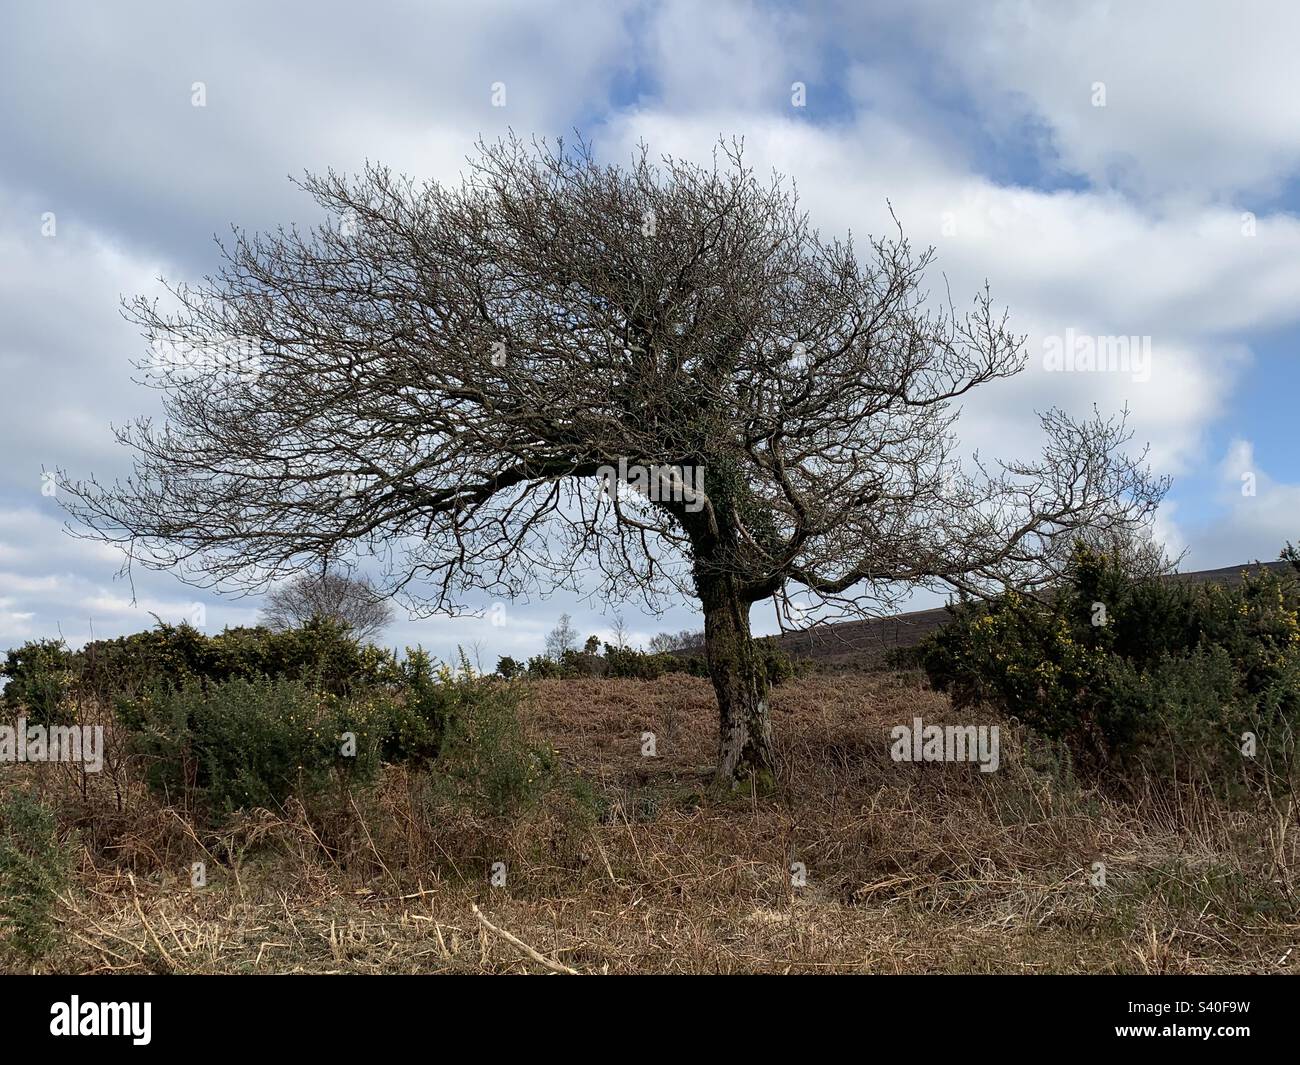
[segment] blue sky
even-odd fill
[[[344,5],[18,3],[0,11],[0,450],[0,647],[62,632],[72,643],[188,616],[200,602],[208,629],[253,621],[258,603],[194,591],[167,574],[137,573],[134,589],[114,577],[119,561],[108,549],[63,535],[57,499],[42,494],[41,468],[114,475],[126,469],[108,426],[152,409],[153,396],[129,382],[141,341],[118,314],[118,297],[158,291],[156,278],[193,279],[216,267],[212,233],[312,219],[285,175],[377,159],[418,176],[453,181],[478,135],[584,133],[607,160],[625,159],[640,138],[657,151],[702,158],[720,135],[745,137],[751,162],[789,174],[824,233],[882,232],[891,203],[915,243],[933,243],[953,293],[973,294],[986,278],[1028,342],[1030,370],[968,405],[961,426],[966,449],[1013,457],[1034,451],[1034,409],[1126,406],[1158,469],[1176,478],[1156,530],[1195,569],[1275,556],[1285,539],[1300,539],[1300,472],[1293,407],[1300,383],[1300,77],[1291,53],[1300,13],[1289,3],[828,3],[811,5],[575,2],[559,5],[371,3],[362,16]],[[561,594],[544,603],[510,604],[504,627],[473,619],[398,622],[389,642],[422,643],[440,655],[477,641],[484,656],[536,653],[559,612],[568,610],[582,632],[608,632],[612,610]],[[1045,344],[1065,335],[1150,337],[1152,364],[1148,380],[1124,372],[1052,373],[1041,362]],[[623,609],[638,636],[695,624],[687,606],[658,618]],[[491,106],[492,83],[506,84],[506,106]],[[794,83],[806,86],[806,106],[794,106]],[[1255,476],[1255,495],[1241,494],[1244,473]],[[771,629],[769,612],[756,609],[755,626]]]

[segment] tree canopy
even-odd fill
[[[263,623],[276,630],[301,627],[316,618],[324,618],[345,627],[357,638],[364,641],[378,637],[393,621],[393,609],[377,594],[368,581],[328,570],[318,573],[303,573],[272,589],[266,598],[262,616]]]
[[[417,182],[374,164],[352,178],[330,172],[300,182],[330,218],[312,229],[236,234],[215,277],[173,288],[174,307],[138,299],[129,308],[151,344],[144,380],[162,390],[166,419],[133,423],[118,434],[135,455],[135,474],[123,483],[74,482],[68,505],[81,530],[123,545],[136,563],[177,568],[194,579],[257,586],[351,551],[383,562],[383,587],[418,611],[456,611],[484,596],[511,597],[600,577],[607,598],[697,596],[721,715],[720,778],[771,772],[766,700],[750,643],[749,606],[773,598],[781,610],[877,611],[916,584],[980,593],[1050,581],[1062,547],[1084,531],[1118,534],[1146,523],[1168,484],[1127,453],[1125,418],[1043,412],[1044,452],[1034,460],[960,462],[954,427],[964,395],[1025,368],[1025,347],[984,288],[964,313],[926,288],[934,251],[914,249],[900,228],[863,248],[816,232],[784,179],[759,180],[735,143],[721,143],[707,166],[640,151],[626,167],[601,164],[586,145],[527,143],[514,138],[481,146],[460,183]]]

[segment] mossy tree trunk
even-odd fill
[[[704,611],[706,652],[711,678],[719,701],[720,723],[719,755],[715,783],[724,788],[753,783],[756,788],[767,789],[774,783],[774,768],[766,675],[751,636],[747,604],[736,595],[729,580],[697,581]]]

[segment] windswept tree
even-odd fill
[[[445,612],[598,577],[608,597],[695,595],[704,615],[706,652],[720,708],[719,782],[769,777],[774,760],[764,681],[750,637],[750,606],[773,598],[779,614],[882,610],[915,585],[981,592],[1048,581],[1055,546],[1084,529],[1120,529],[1143,524],[1167,486],[1126,453],[1124,417],[1041,415],[1045,451],[1035,460],[993,464],[959,458],[953,433],[961,396],[1024,368],[1026,349],[982,291],[965,314],[927,295],[928,251],[915,251],[900,230],[863,248],[814,232],[788,184],[755,176],[736,145],[721,144],[708,166],[638,152],[624,168],[599,164],[588,149],[509,140],[481,146],[460,184],[419,183],[374,165],[352,178],[330,172],[301,182],[328,215],[319,227],[234,236],[216,276],[174,288],[175,305],[131,304],[154,353],[144,378],[162,390],[166,420],[131,424],[118,435],[135,453],[135,473],[126,483],[75,483],[68,506],[83,532],[120,543],[139,564],[177,568],[197,581],[258,585],[350,550],[384,562],[386,589],[417,610]]]
[[[320,572],[300,574],[274,588],[268,593],[261,616],[263,623],[274,629],[301,627],[315,618],[323,618],[344,626],[357,638],[364,641],[376,639],[393,621],[392,607],[378,594],[368,581],[327,570]]]

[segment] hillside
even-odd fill
[[[1272,839],[1267,811],[1227,814],[1193,791],[1116,796],[1081,788],[1024,756],[1022,734],[1004,723],[1002,771],[986,775],[970,766],[903,765],[889,758],[890,728],[914,717],[952,721],[949,702],[910,675],[845,673],[797,678],[773,694],[782,801],[709,801],[704,792],[717,742],[715,697],[707,680],[675,675],[652,681],[555,680],[529,683],[526,713],[530,730],[551,747],[571,782],[515,817],[482,817],[447,804],[404,767],[388,766],[375,788],[353,792],[343,806],[293,803],[286,811],[247,811],[212,835],[133,783],[118,797],[108,773],[89,781],[86,795],[72,775],[43,773],[47,795],[82,832],[75,879],[59,914],[66,933],[45,967],[67,973],[828,973],[1227,973],[1284,971],[1295,944],[1294,910],[1276,863],[1294,863],[1295,836]],[[475,905],[486,920],[534,949],[543,961],[480,923]],[[1105,892],[1088,880],[1099,859],[1109,868]],[[48,768],[28,765],[10,774],[15,784]],[[647,731],[658,737],[656,757],[642,756]],[[195,861],[205,862],[205,884],[191,883]]]
[[[870,667],[879,665],[890,650],[914,646],[946,622],[948,615],[944,607],[902,613],[887,617],[826,624],[795,632],[788,632],[776,637],[786,652],[799,658],[810,659],[822,666],[834,669]],[[1245,572],[1263,569],[1283,574],[1292,568],[1289,562],[1256,562],[1214,569],[1174,574],[1167,579],[1182,583],[1217,583],[1232,586],[1240,583]]]

